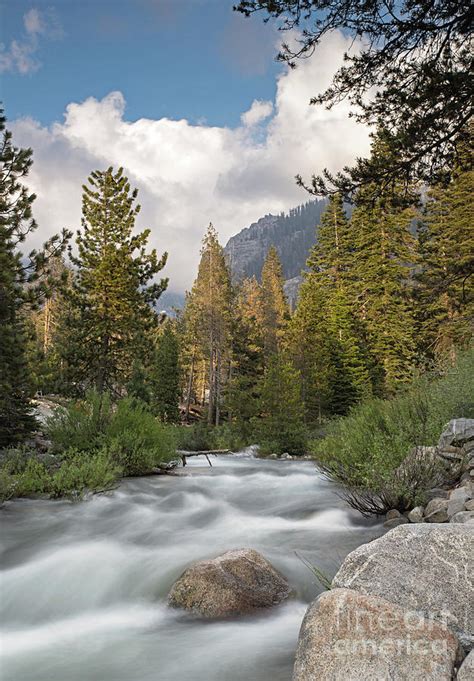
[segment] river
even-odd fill
[[[332,576],[347,553],[382,533],[381,526],[365,520],[339,498],[336,487],[319,475],[311,462],[258,460],[246,454],[213,458],[211,469],[201,457],[190,459],[184,475],[126,479],[115,492],[76,504],[68,501],[20,500],[7,503],[1,510],[0,678],[4,681],[290,681],[298,631],[307,605],[322,589],[295,551]],[[192,561],[244,546],[256,548],[288,577],[296,597],[269,611],[230,621],[203,622],[166,607],[166,596],[173,582]]]

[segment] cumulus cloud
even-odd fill
[[[39,69],[41,65],[36,54],[40,47],[40,39],[56,39],[62,37],[63,33],[55,13],[51,10],[44,12],[32,7],[23,17],[24,33],[21,39],[11,41],[9,48],[0,43],[0,73],[9,72],[17,72],[24,75],[34,72]]]
[[[250,127],[260,123],[271,115],[273,110],[273,103],[270,101],[254,100],[250,109],[242,114],[241,121],[244,126]]]
[[[170,278],[170,291],[181,291],[191,285],[196,273],[201,238],[210,220],[218,230],[223,244],[232,235],[267,213],[277,213],[307,200],[309,195],[295,185],[294,176],[299,173],[306,177],[327,167],[334,172],[367,152],[369,147],[367,130],[348,118],[348,104],[342,104],[330,111],[309,105],[310,97],[327,86],[349,43],[340,33],[334,33],[327,37],[313,59],[303,62],[297,69],[283,72],[278,79],[274,103],[257,101],[242,116],[242,125],[234,129],[191,124],[188,120],[142,119],[132,122],[125,119],[126,102],[122,93],[114,92],[99,101],[93,98],[67,106],[64,122],[45,127],[30,119],[19,119],[12,125],[16,144],[33,147],[35,161],[27,182],[38,197],[33,209],[40,227],[38,233],[42,240],[63,227],[76,228],[80,225],[81,186],[92,169],[123,166],[133,186],[137,186],[142,209],[136,227],[152,229],[151,245],[170,253],[166,273]]]

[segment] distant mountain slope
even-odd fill
[[[281,260],[285,280],[293,279],[299,276],[306,263],[309,251],[316,240],[317,230],[322,213],[328,201],[322,199],[311,201],[290,210],[288,214],[282,214],[278,216],[267,215],[243,230],[229,240],[224,250],[229,262],[234,280],[239,280],[245,277],[256,276],[259,280],[264,261],[269,248],[274,245],[277,250]]]

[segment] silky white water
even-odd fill
[[[335,487],[318,474],[312,462],[258,460],[244,455],[213,458],[211,469],[199,458],[189,460],[186,476],[160,476],[127,480],[110,495],[96,496],[85,502],[16,500],[0,509],[1,535],[0,632],[0,678],[4,681],[290,681],[298,630],[307,605],[322,588],[295,551],[332,576],[348,551],[382,533],[379,525],[364,520],[341,500]],[[229,548],[255,547],[288,577],[296,596],[281,606],[255,615],[227,621],[204,622],[168,608],[165,600],[172,583],[192,561],[217,555]]]

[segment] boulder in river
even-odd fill
[[[427,524],[421,523],[403,525],[392,530],[382,537],[360,547],[348,555],[333,581],[333,587],[352,589],[370,595],[375,595],[410,610],[422,613],[427,617],[444,620],[459,637],[466,649],[470,649],[474,642],[474,529],[471,523]]]
[[[395,604],[376,596],[363,594],[353,590],[337,588],[323,594],[311,604],[307,611],[301,627],[293,676],[293,681],[379,681],[383,679],[398,681],[451,681],[456,662],[462,655],[458,640],[445,624],[414,615]]]
[[[252,549],[240,549],[229,551],[213,559],[200,561],[189,567],[174,584],[168,598],[169,605],[186,610],[206,618],[220,618],[246,614],[260,608],[265,608],[278,604],[287,598],[291,591],[287,580],[259,553]]]

